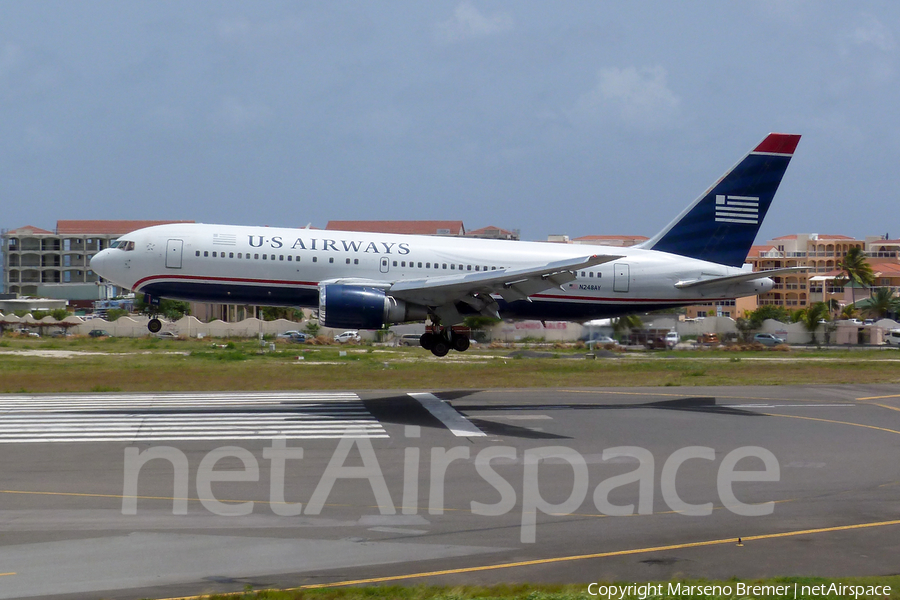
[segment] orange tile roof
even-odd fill
[[[452,235],[465,235],[465,230],[462,221],[329,221],[325,230],[336,230],[381,233],[430,235],[439,235],[448,232]]]
[[[144,228],[159,225],[177,223],[195,223],[191,220],[57,220],[57,235],[76,235],[105,234],[120,235]]]
[[[648,237],[639,235],[587,235],[579,237],[573,239],[573,241],[580,240],[622,240],[645,241],[649,239]]]
[[[491,225],[477,229],[467,231],[466,235],[484,234],[490,231],[497,231],[506,234],[512,235],[514,232],[507,230],[494,226]]]
[[[748,253],[748,257],[759,257],[763,253],[764,253],[777,248],[773,245],[755,245],[750,248]]]
[[[52,235],[53,232],[39,228],[30,225],[26,225],[10,231],[9,230],[8,235],[18,235],[41,234],[48,234]]]

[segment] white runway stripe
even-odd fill
[[[389,437],[380,423],[371,415],[357,395],[352,393],[255,392],[251,393],[145,394],[74,395],[62,396],[0,396],[0,443],[95,442],[146,442],[150,441],[268,439],[283,437],[287,439],[334,439],[342,437],[348,430],[354,435],[376,438]]]

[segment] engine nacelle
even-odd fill
[[[357,285],[335,284],[319,285],[319,321],[324,327],[366,329],[379,329],[389,324],[423,320],[427,318],[427,308],[420,305],[410,304],[387,295],[382,289]]]

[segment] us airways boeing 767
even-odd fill
[[[151,302],[163,298],[205,302],[318,308],[319,321],[325,327],[377,329],[389,324],[430,319],[435,326],[422,336],[421,344],[439,356],[469,348],[469,338],[452,327],[472,313],[501,318],[582,321],[764,293],[774,287],[771,277],[797,269],[752,272],[742,267],[798,143],[799,135],[770,134],[658,234],[640,245],[629,247],[596,247],[586,252],[586,246],[530,242],[207,224],[168,224],[141,229],[120,237],[114,246],[93,256],[91,268],[107,280],[148,296]],[[149,329],[158,332],[161,322],[151,319]]]

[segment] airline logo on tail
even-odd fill
[[[721,222],[759,225],[759,197],[731,195],[716,195],[715,222]]]

